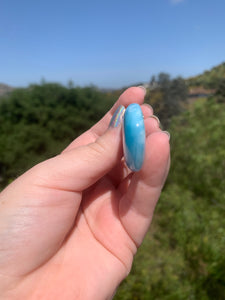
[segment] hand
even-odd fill
[[[0,195],[0,293],[3,299],[83,299],[110,299],[119,284],[128,274],[131,268],[133,257],[141,243],[150,225],[154,210],[169,169],[169,138],[167,134],[161,131],[156,120],[148,117],[153,113],[151,108],[143,104],[145,93],[141,87],[127,89],[108,113],[94,126],[75,140],[59,155],[35,166],[12,183]],[[122,158],[122,149],[121,126],[107,129],[112,115],[120,104],[126,106],[133,102],[140,104],[145,118],[146,136],[146,152],[143,167],[140,172],[132,173],[127,169]]]

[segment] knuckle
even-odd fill
[[[100,157],[107,155],[108,155],[109,151],[107,144],[105,143],[100,139],[99,138],[96,142],[89,145],[91,149],[94,156]]]

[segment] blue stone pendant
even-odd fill
[[[145,152],[145,129],[143,116],[142,111],[140,105],[133,103],[128,106],[126,110],[124,115],[123,132],[123,146],[125,161],[129,169],[133,171],[139,171],[143,164]]]

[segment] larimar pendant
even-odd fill
[[[123,148],[125,161],[129,169],[133,171],[139,171],[142,167],[144,159],[145,153],[145,131],[144,120],[142,112],[140,105],[133,103],[128,106],[126,110],[124,115],[123,132]]]

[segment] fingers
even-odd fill
[[[144,101],[145,94],[146,92],[143,88],[137,87],[131,87],[126,90],[119,98],[112,108],[106,114],[102,119],[89,130],[80,136],[69,145],[63,152],[66,152],[79,146],[87,145],[88,144],[93,142],[107,130],[110,121],[114,112],[115,112],[119,105],[122,105],[126,107],[131,103],[137,103],[141,105]],[[143,111],[144,109],[143,114],[147,116],[152,114],[151,107],[144,106]]]
[[[115,167],[109,172],[108,176],[112,182],[115,188],[117,188],[120,183],[131,173],[131,171],[127,166],[125,162],[124,156]]]
[[[119,208],[121,221],[130,236],[135,242],[138,247],[140,245],[147,231],[151,221],[155,206],[159,197],[169,169],[169,136],[163,132],[155,132],[148,136],[146,142],[146,154],[144,164],[141,171],[133,175],[126,194],[121,199]]]
[[[118,183],[129,174],[129,170],[125,167],[123,162],[121,162],[122,154],[123,154],[122,147],[121,129],[122,123],[122,115],[121,118],[121,122],[119,127],[113,128],[109,128],[103,135],[98,138],[94,142],[87,145],[74,148],[40,165],[39,167],[44,169],[39,171],[45,175],[43,176],[38,176],[42,181],[39,185],[47,185],[52,188],[70,191],[80,192],[92,185],[99,179],[110,172],[110,177],[116,181],[119,179]],[[113,172],[111,172],[113,168],[115,168]]]
[[[157,132],[161,131],[160,127],[158,126],[160,126],[160,122],[158,118],[156,116],[152,115],[147,118],[146,118],[144,122],[145,122],[145,124],[146,136],[147,136],[155,132]]]

